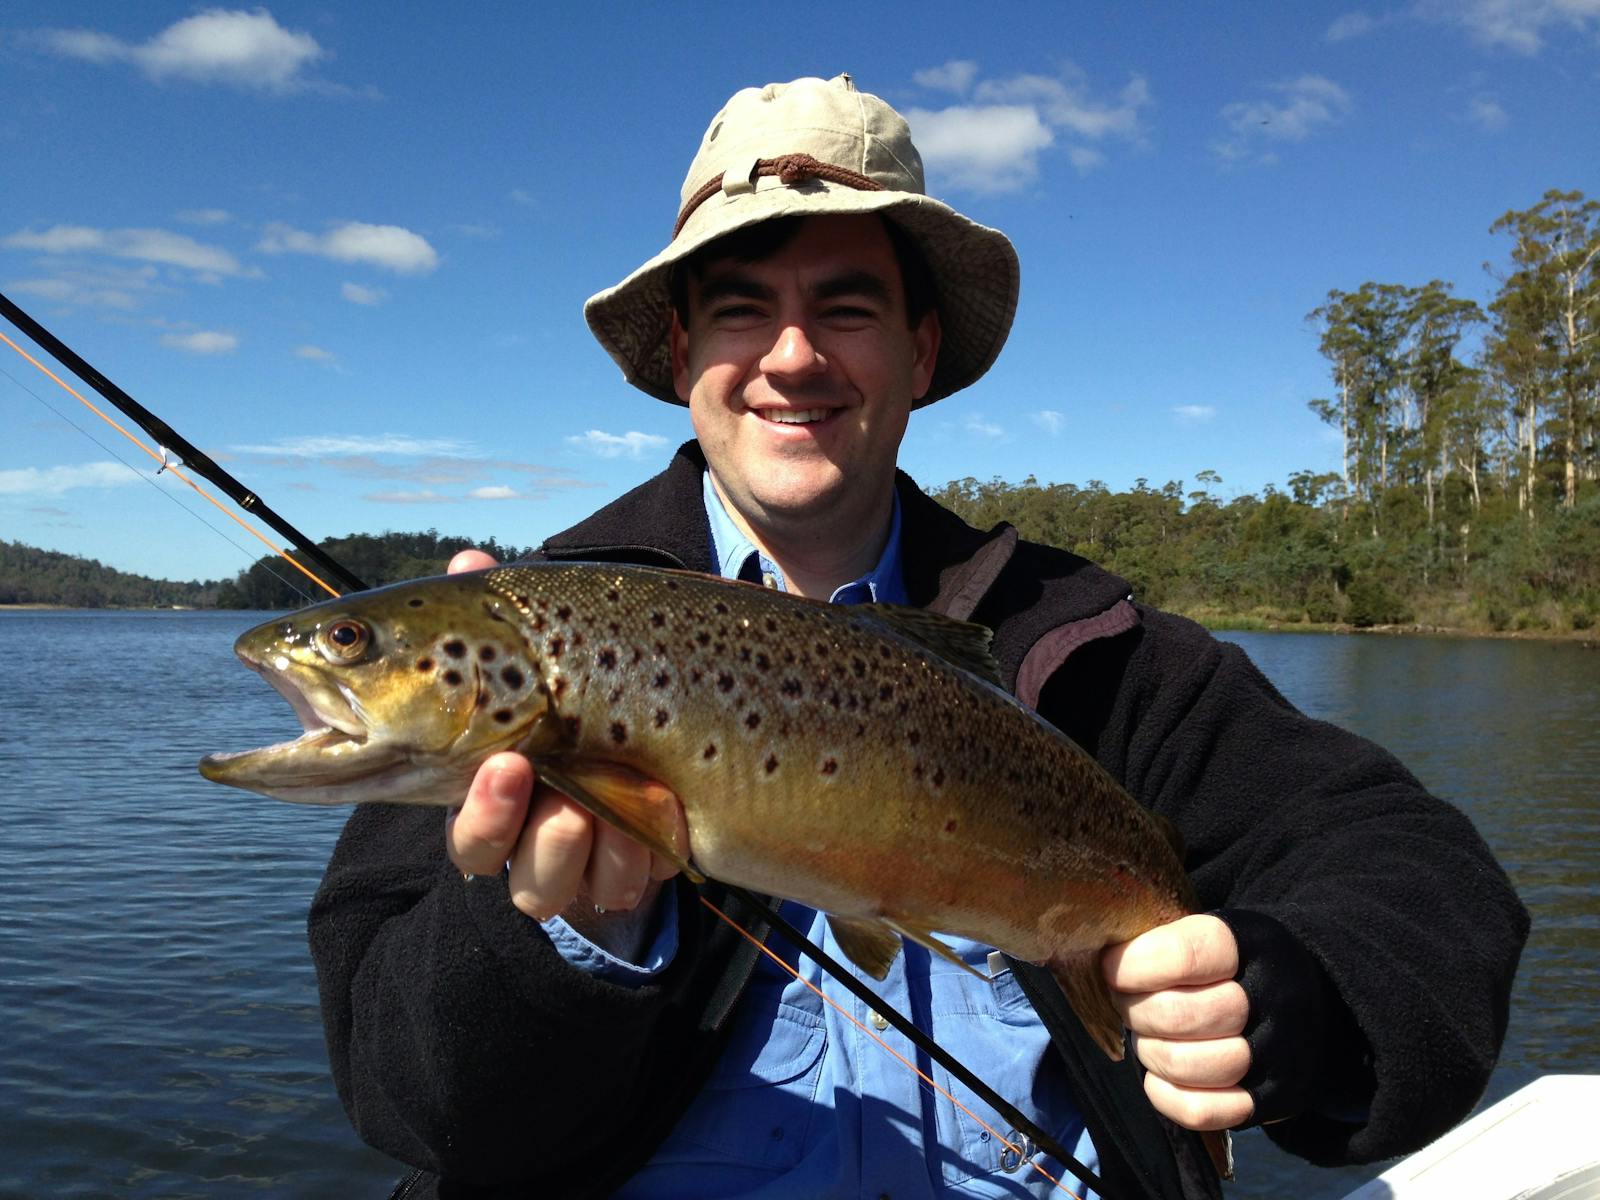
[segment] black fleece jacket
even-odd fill
[[[1528,917],[1484,843],[1461,812],[1429,795],[1386,751],[1292,708],[1239,651],[1189,622],[1131,602],[1126,584],[1075,555],[1020,541],[1008,526],[979,533],[933,502],[902,474],[904,572],[912,602],[991,626],[1004,683],[1095,756],[1139,801],[1177,825],[1201,905],[1227,920],[1242,948],[1241,982],[1251,998],[1249,1087],[1271,1138],[1316,1164],[1365,1162],[1410,1152],[1460,1120],[1483,1092],[1505,1031],[1512,982]],[[445,859],[439,810],[365,805],[350,818],[313,905],[309,924],[334,1081],[362,1138],[416,1168],[407,1196],[603,1196],[645,1161],[705,1079],[755,953],[695,903],[680,877],[680,950],[670,967],[645,987],[610,985],[564,963],[537,925],[511,906],[503,877],[464,880]],[[1047,974],[1021,963],[1016,972],[1063,1058],[1097,1147],[1108,1196],[1215,1197],[1218,1186],[1194,1138],[1153,1113],[1131,1056],[1115,1067],[1089,1042]],[[665,472],[544,545],[539,557],[637,562],[713,571],[711,541],[700,493],[704,457],[689,442]],[[748,924],[761,921],[710,883],[707,892]]]

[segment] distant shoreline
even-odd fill
[[[1196,621],[1212,632],[1277,632],[1349,635],[1422,636],[1468,639],[1518,640],[1576,643],[1585,649],[1600,649],[1600,630],[1496,630],[1437,626],[1415,623],[1358,627],[1343,623],[1289,622],[1250,615],[1208,613],[1195,615],[1169,610]],[[46,603],[0,603],[0,611],[26,611],[35,610],[127,612],[243,612],[256,610],[162,606],[155,607],[107,606],[97,609],[76,609],[72,606]]]

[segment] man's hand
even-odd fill
[[[1250,1012],[1246,993],[1234,979],[1239,967],[1238,946],[1226,923],[1211,915],[1192,915],[1151,930],[1130,941],[1108,947],[1102,955],[1102,968],[1125,1024],[1135,1035],[1135,1052],[1146,1069],[1145,1090],[1155,1108],[1181,1126],[1199,1131],[1229,1129],[1249,1119],[1254,1107],[1251,1095],[1238,1085],[1250,1067],[1250,1051],[1242,1035]]]
[[[653,901],[663,881],[676,873],[676,868],[609,824],[599,821],[568,797],[536,782],[535,773],[526,757],[506,751],[488,758],[478,771],[460,808],[452,811],[446,822],[447,852],[452,863],[465,874],[497,874],[506,866],[511,900],[520,911],[539,920],[561,913],[587,937],[607,923],[596,909],[622,914]],[[493,567],[496,561],[480,550],[458,552],[447,568],[452,573]],[[677,846],[689,845],[679,806]]]

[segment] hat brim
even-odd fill
[[[763,178],[754,190],[730,196],[720,192],[707,199],[670,245],[618,284],[591,297],[585,305],[585,318],[592,332],[634,386],[666,402],[683,405],[674,388],[669,339],[670,268],[706,244],[739,229],[779,217],[878,213],[896,222],[921,248],[937,288],[942,334],[940,353],[929,389],[912,407],[922,407],[973,383],[993,364],[1008,336],[1019,294],[1020,270],[1015,250],[1003,234],[968,219],[943,203],[918,193],[860,190],[818,179],[786,186],[774,178]]]

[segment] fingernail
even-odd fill
[[[513,772],[502,770],[492,772],[490,780],[490,793],[496,801],[505,804],[515,803],[521,799],[521,789],[519,780]]]

